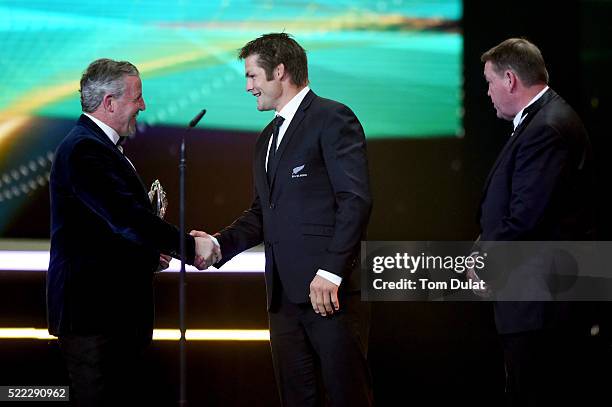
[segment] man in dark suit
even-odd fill
[[[513,122],[513,132],[497,159],[486,181],[480,211],[481,240],[486,248],[494,247],[493,241],[531,241],[586,240],[592,238],[592,169],[590,145],[585,128],[576,113],[561,97],[548,87],[548,74],[539,48],[526,40],[513,38],[503,42],[484,53],[481,58],[490,97],[499,118]],[[547,273],[545,258],[536,258],[542,269],[519,275],[506,276],[506,281],[498,285],[495,295],[498,300],[494,306],[496,326],[503,346],[507,378],[506,389],[511,405],[554,405],[552,396],[567,393],[551,390],[554,384],[564,390],[563,384],[576,378],[577,372],[566,367],[574,366],[573,352],[579,343],[570,323],[571,308],[567,304],[532,301],[538,299],[553,300],[542,276]],[[515,299],[522,293],[530,293],[523,298],[531,301],[499,301],[500,298]],[[522,287],[522,292],[511,287],[514,283]],[[575,388],[575,382],[565,389]],[[470,271],[472,279],[477,277]]]
[[[262,132],[256,142],[253,167],[255,197],[251,206],[231,225],[216,235],[223,259],[219,266],[241,252],[264,242],[267,263],[265,272],[273,361],[282,404],[286,406],[314,406],[321,402],[322,395],[317,392],[317,383],[321,378],[331,406],[363,406],[371,404],[371,382],[366,360],[369,319],[369,308],[359,300],[359,249],[369,218],[372,201],[370,193],[365,138],[362,127],[353,112],[343,104],[319,97],[309,89],[307,61],[304,49],[288,35],[275,33],[264,35],[246,44],[240,52],[240,58],[245,60],[247,91],[257,98],[257,108],[261,111],[275,110],[276,116]]]
[[[100,59],[91,63],[81,78],[81,101],[83,112],[76,125],[57,148],[50,176],[51,212],[51,255],[47,278],[48,331],[57,338],[71,378],[73,399],[83,406],[117,405],[126,403],[129,396],[138,397],[138,390],[133,386],[139,377],[133,372],[139,355],[152,338],[153,320],[153,273],[160,268],[166,268],[171,256],[179,257],[179,230],[155,215],[145,187],[132,164],[123,153],[119,140],[135,132],[136,117],[145,107],[138,70],[129,62]],[[186,261],[200,268],[208,266],[214,260],[213,247],[208,240],[186,235]]]

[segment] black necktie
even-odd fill
[[[277,115],[273,121],[273,134],[268,157],[267,173],[268,179],[269,184],[271,184],[271,178],[273,171],[273,162],[276,156],[277,145],[279,133],[279,130],[284,120],[283,116]]]

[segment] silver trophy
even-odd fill
[[[159,180],[157,178],[152,184],[149,193],[148,191],[149,198],[152,204],[154,209],[157,216],[163,219],[165,215],[168,204],[166,193],[163,188]]]

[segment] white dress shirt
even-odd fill
[[[93,121],[108,137],[115,146],[118,142],[120,138],[119,134],[111,127],[106,124],[88,113],[83,112],[83,114]]]
[[[298,93],[282,108],[280,112],[275,112],[275,116],[280,116],[284,118],[283,122],[279,129],[279,133],[277,139],[277,144],[275,147],[277,150],[280,145],[283,137],[287,130],[301,103],[306,95],[311,89],[307,86]],[[272,142],[272,138],[271,136],[267,149],[266,160],[264,164],[267,170],[268,159]]]
[[[117,144],[119,142],[120,138],[119,134],[111,127],[106,124],[98,119],[87,113],[83,111],[83,114],[92,120],[109,138],[114,145],[123,153],[123,147]],[[124,153],[124,157],[136,172],[136,170],[133,164]]]
[[[527,113],[523,118],[522,115],[524,110],[528,107],[534,103],[540,98],[544,95],[543,94],[550,88],[547,85],[543,90],[536,95],[525,107],[519,111],[513,120],[513,124],[514,128],[513,130],[517,130],[516,129],[520,124],[528,115]]]

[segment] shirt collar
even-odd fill
[[[282,108],[280,112],[275,112],[276,115],[280,115],[285,119],[283,124],[287,124],[291,121],[300,105],[306,95],[311,89],[307,86],[299,92]]]
[[[528,107],[537,101],[549,88],[549,86],[547,86],[541,91],[533,98],[532,98],[530,102],[519,111],[513,120],[514,130],[515,130],[522,121],[527,115],[523,116],[523,111]]]
[[[120,141],[120,137],[116,131],[111,127],[106,124],[100,120],[87,113],[83,112],[83,114],[92,120],[108,137],[115,146]]]

